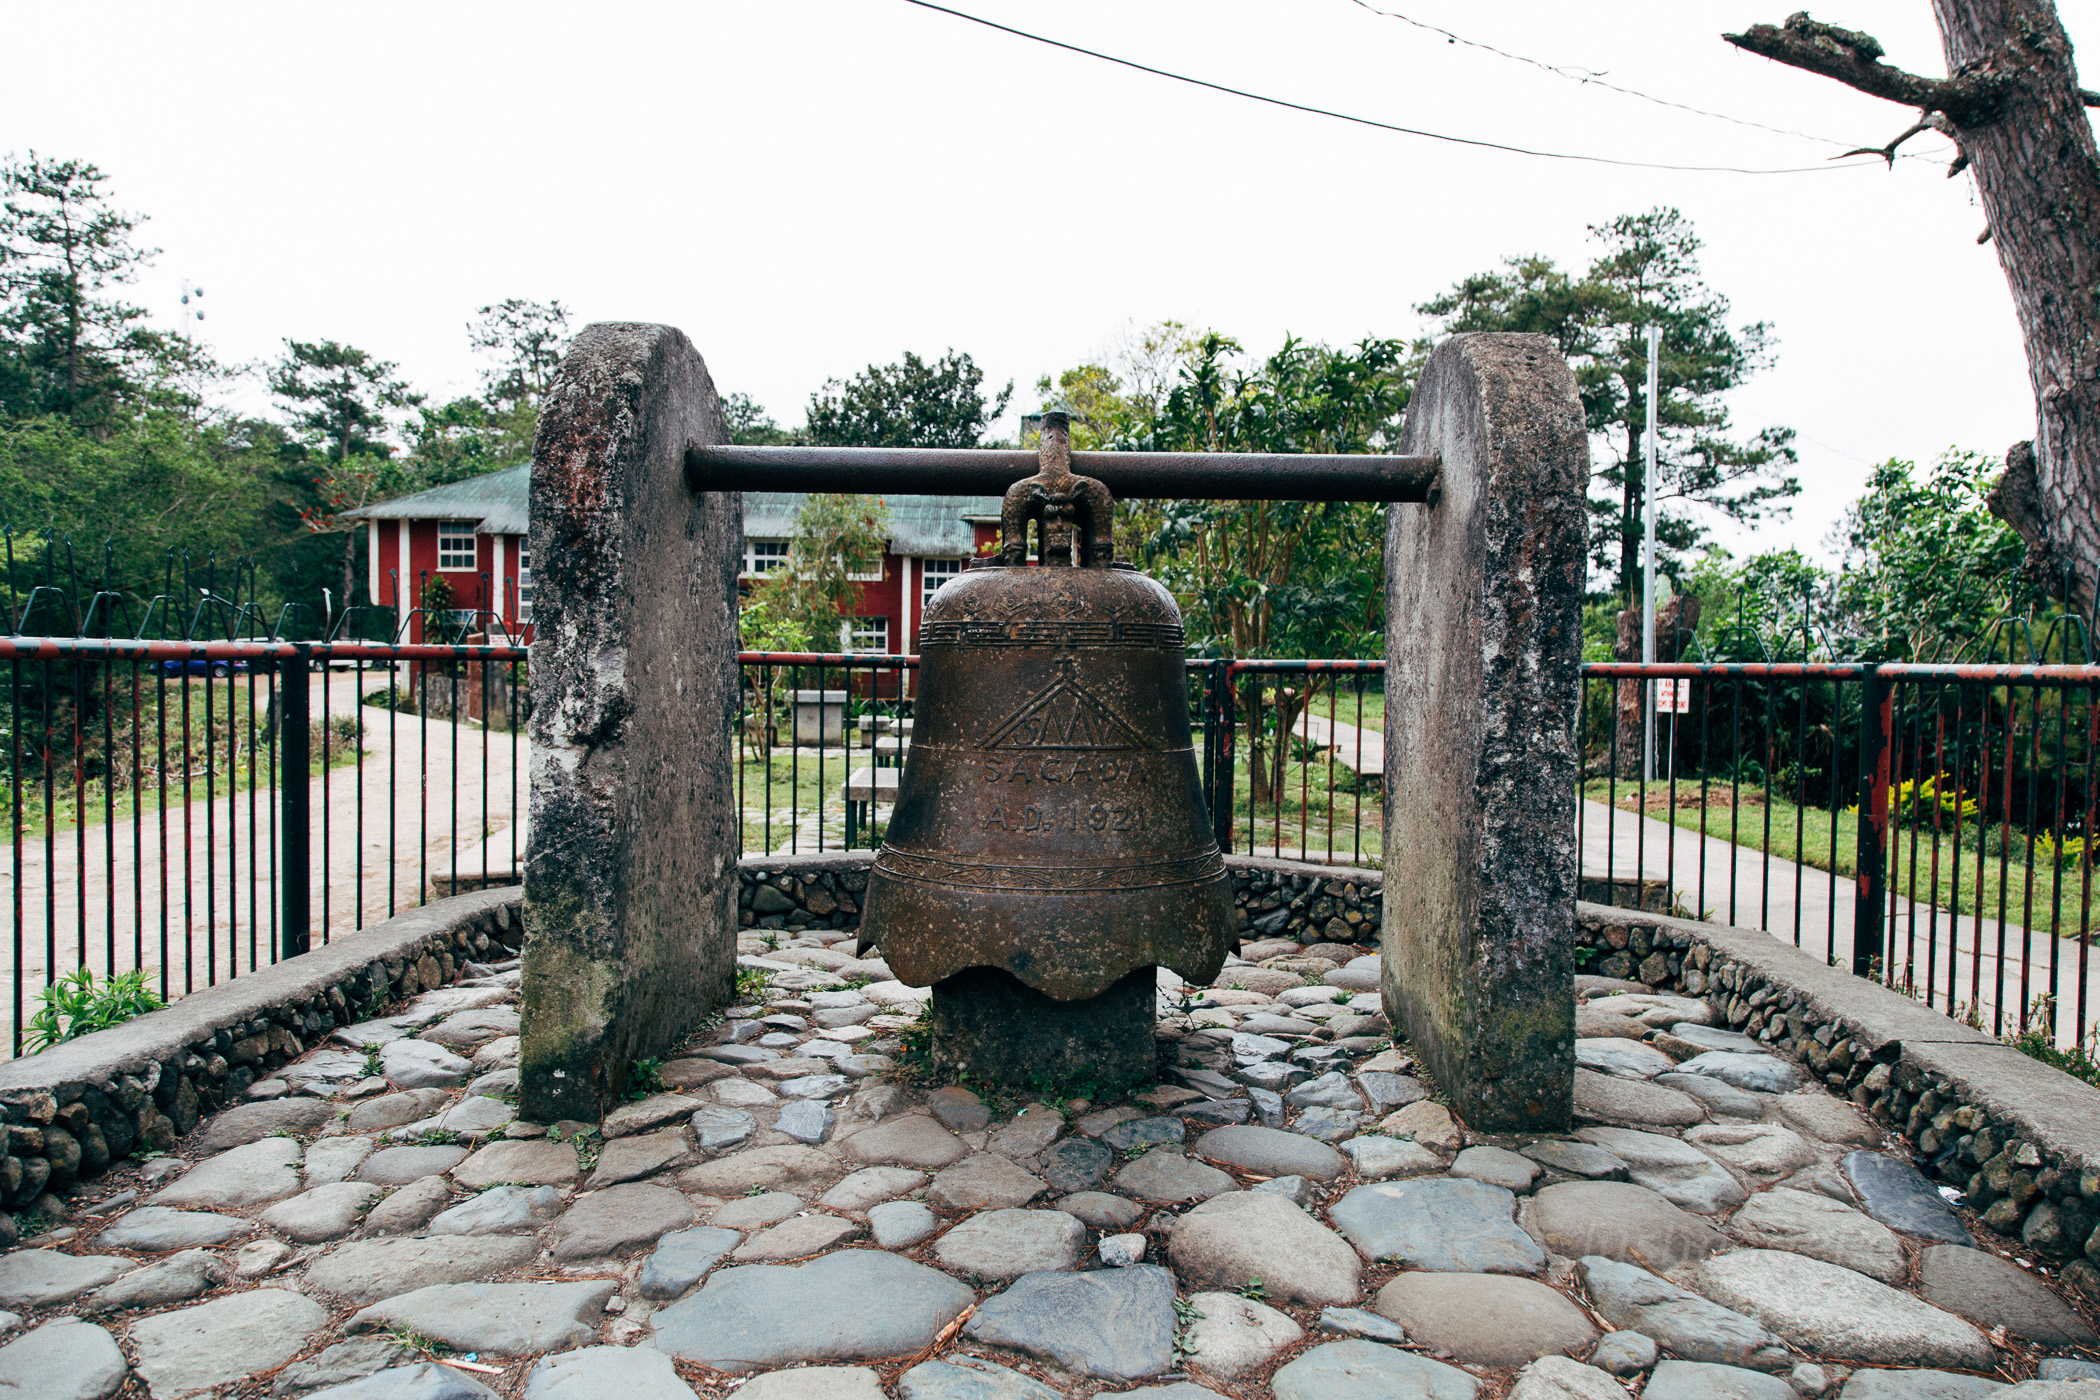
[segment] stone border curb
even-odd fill
[[[0,1127],[6,1142],[0,1161],[0,1204],[11,1210],[28,1206],[51,1185],[96,1175],[141,1145],[165,1151],[212,1110],[234,1100],[267,1071],[296,1057],[337,1027],[371,1017],[396,999],[451,983],[468,960],[513,956],[521,940],[520,889],[510,886],[440,899],[301,955],[185,996],[169,1007],[0,1066]],[[0,1214],[0,1246],[16,1238],[12,1217]]]

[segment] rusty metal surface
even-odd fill
[[[1045,415],[1043,471],[1008,492],[1001,555],[978,562],[935,594],[925,615],[915,729],[888,835],[872,871],[861,926],[860,951],[877,949],[908,985],[929,985],[973,967],[995,967],[1061,1002],[1097,997],[1135,969],[1162,964],[1198,985],[1216,977],[1234,934],[1230,881],[1204,805],[1188,719],[1182,618],[1165,588],[1113,559],[1108,526],[1112,502],[1100,483],[1071,474],[1062,415]],[[1068,551],[1064,567],[1027,567],[1020,543],[1031,521]]]
[[[1435,503],[1440,465],[1435,455],[1080,452],[1069,454],[1071,468],[1124,498],[1164,498],[1363,501]],[[1002,494],[1016,479],[1039,466],[1036,454],[1018,450],[720,446],[693,445],[686,450],[684,468],[689,487],[699,491],[883,492],[975,495]]]

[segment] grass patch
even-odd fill
[[[2094,1059],[2093,1031],[2089,1031],[2081,1043],[2066,1051],[2057,1047],[2045,1021],[2032,1024],[2028,1030],[2003,1037],[2006,1042],[2029,1057],[2059,1069],[2089,1084],[2100,1087],[2100,1062]],[[2100,1032],[2100,1024],[2093,1029]]]

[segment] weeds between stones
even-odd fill
[[[1197,1353],[1189,1334],[1196,1323],[1205,1320],[1206,1314],[1189,1298],[1177,1296],[1172,1304],[1177,1323],[1173,1340],[1173,1364],[1178,1368],[1185,1365]]]
[[[597,1130],[586,1128],[578,1131],[571,1140],[575,1144],[580,1171],[585,1174],[592,1172],[598,1163],[604,1144]]]
[[[394,1328],[384,1333],[398,1344],[432,1356],[447,1354],[452,1350],[448,1345],[410,1328]]]
[[[663,1090],[665,1086],[661,1074],[663,1061],[656,1057],[647,1057],[632,1062],[629,1069],[625,1098],[630,1101],[639,1101]]]
[[[378,1044],[369,1044],[364,1047],[364,1072],[367,1077],[383,1077],[384,1069],[380,1048]]]

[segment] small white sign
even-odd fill
[[[1661,713],[1688,713],[1690,709],[1691,683],[1689,679],[1660,679],[1654,682],[1656,689],[1656,712]]]

